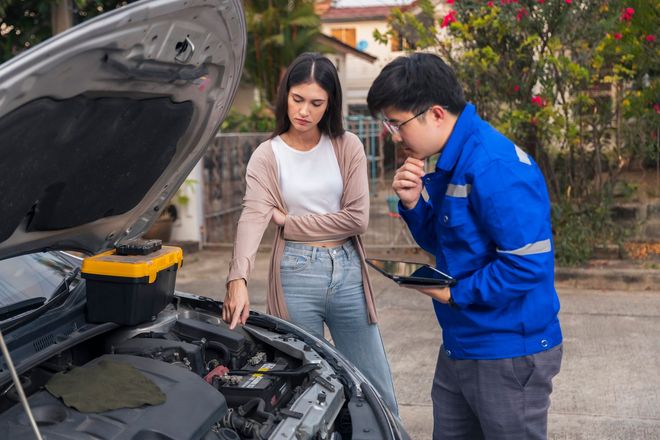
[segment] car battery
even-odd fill
[[[151,320],[156,315],[171,301],[174,291],[177,270],[181,267],[183,256],[181,248],[161,245],[160,240],[133,240],[112,250],[84,259],[80,275],[86,279],[87,299],[87,319],[92,322],[113,322],[124,325],[134,325]]]
[[[289,379],[284,377],[259,374],[260,372],[273,371],[281,371],[286,370],[290,367],[287,361],[281,358],[273,361],[264,361],[254,366],[250,365],[245,367],[246,370],[254,370],[253,374],[236,376],[232,375],[231,371],[221,379],[218,388],[225,398],[230,407],[236,407],[246,403],[251,400],[257,398],[263,399],[266,411],[271,411],[288,401],[292,393],[292,386]]]

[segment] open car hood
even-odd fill
[[[118,242],[138,236],[148,228],[203,154],[229,109],[241,77],[246,40],[244,19],[240,0],[143,0],[104,14],[54,37],[0,66],[0,258],[46,249],[69,249],[95,253],[111,247]]]

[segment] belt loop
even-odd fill
[[[316,259],[317,253],[317,249],[319,249],[315,246],[312,246],[312,250],[311,261],[315,261]]]

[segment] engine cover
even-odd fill
[[[144,440],[148,439],[169,440],[199,440],[209,433],[212,425],[221,419],[228,409],[224,396],[197,375],[183,368],[152,359],[128,355],[105,355],[91,361],[88,365],[94,365],[103,360],[128,363],[137,369],[157,385],[166,396],[166,401],[162,405],[137,408],[115,410],[96,414],[82,413],[66,406],[59,400],[46,391],[40,391],[30,396],[28,400],[42,435],[50,439],[81,439]],[[18,404],[0,416],[0,439],[23,440],[34,440],[34,435],[22,406]]]

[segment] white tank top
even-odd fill
[[[318,144],[308,151],[299,151],[286,144],[279,135],[272,139],[272,147],[276,158],[279,174],[279,181],[283,198],[288,210],[288,214],[297,215],[334,213],[340,211],[340,202],[343,191],[343,182],[335,152],[329,137],[322,135]]]

